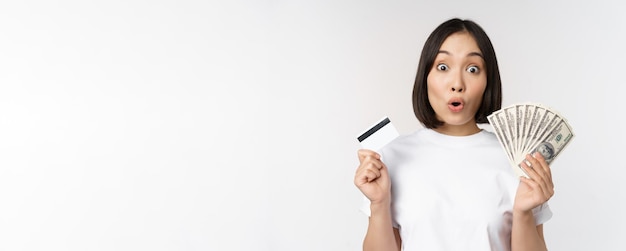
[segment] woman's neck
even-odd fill
[[[443,123],[445,124],[443,125],[433,129],[435,131],[439,133],[451,136],[467,136],[475,134],[481,131],[477,124],[473,123],[471,123],[464,125],[451,125]]]

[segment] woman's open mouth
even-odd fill
[[[452,98],[448,103],[448,108],[453,112],[459,112],[463,109],[464,105],[464,103],[462,99],[458,98]]]

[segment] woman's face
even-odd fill
[[[475,115],[481,104],[483,94],[487,85],[486,68],[482,53],[479,48],[474,38],[467,32],[458,32],[449,36],[442,44],[427,78],[428,97],[438,119],[445,123],[437,130],[463,132],[474,133],[478,128],[475,121]]]

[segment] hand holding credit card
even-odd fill
[[[362,148],[372,150],[377,152],[383,147],[390,142],[399,136],[398,130],[391,123],[388,117],[384,117],[357,137],[357,138],[360,143]]]

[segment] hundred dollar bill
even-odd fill
[[[550,111],[547,111],[544,117],[545,123],[539,125],[539,127],[544,127],[537,130],[538,134],[533,141],[527,141],[527,147],[522,150],[515,155],[514,162],[519,164],[525,161],[526,154],[533,154],[537,146],[548,139],[552,135],[553,135],[558,126],[563,120],[556,114]],[[525,173],[524,173],[526,177],[530,177]]]
[[[560,121],[562,121],[561,117],[557,114],[551,111],[546,111],[542,120],[538,126],[536,133],[532,136],[534,136],[533,140],[529,140],[526,144],[527,144],[525,148],[523,148],[521,152],[525,155],[526,154],[533,150],[535,145],[544,140],[552,131]]]
[[[561,121],[558,125],[550,134],[544,141],[538,142],[533,149],[530,154],[534,154],[536,152],[542,155],[548,164],[550,165],[569,143],[574,136],[570,126],[564,121]],[[529,178],[529,176],[521,167],[521,160],[520,163],[517,167],[521,173],[517,173]]]
[[[526,154],[530,153],[534,145],[535,145],[549,135],[553,128],[560,119],[556,114],[548,110],[546,110],[545,114],[537,126],[537,130],[533,135],[533,139],[526,142],[526,146],[521,150],[521,154],[525,155]]]
[[[514,159],[514,152],[512,148],[512,138],[513,136],[511,132],[511,127],[508,122],[504,110],[503,111],[503,112],[495,114],[496,116],[495,115],[496,126],[502,131],[503,139],[505,147],[505,150],[509,156],[511,161],[515,160]]]
[[[519,106],[519,108],[521,111],[521,120],[522,120],[520,132],[521,132],[520,139],[520,145],[517,147],[520,149],[524,149],[525,143],[526,141],[527,143],[528,135],[528,127],[529,129],[531,123],[530,118],[534,109],[534,106],[528,104],[524,104]]]
[[[569,125],[565,121],[561,120],[557,127],[550,133],[550,135],[536,145],[533,149],[531,153],[539,152],[545,159],[548,164],[552,163],[553,161],[562,151],[568,144],[574,135]]]
[[[519,140],[519,124],[517,120],[516,111],[516,106],[510,106],[504,109],[504,113],[506,120],[507,124],[509,128],[511,139],[510,146],[510,150],[514,153],[518,151],[517,146],[517,144]]]
[[[523,119],[523,108],[525,108],[521,105],[515,105],[515,112],[516,118],[515,118],[517,125],[517,140],[515,148],[519,150],[520,148],[521,150],[521,146],[523,143],[523,127],[524,127],[526,123]]]
[[[520,165],[525,161],[525,155],[537,152],[543,155],[548,164],[552,163],[574,136],[574,134],[566,119],[550,108],[540,104],[530,104],[517,104],[506,107],[491,114],[487,117],[513,169],[518,176],[530,177],[523,170]]]
[[[508,139],[507,135],[503,132],[504,125],[500,119],[499,121],[497,114],[501,113],[503,111],[501,110],[498,111],[493,113],[487,117],[489,122],[492,126],[496,135],[496,136],[508,159],[512,166],[516,165],[513,161],[512,151],[511,153],[508,148],[508,144],[507,146]]]
[[[530,123],[530,125],[528,137],[525,142],[525,145],[524,150],[525,150],[527,145],[531,142],[536,142],[537,140],[537,132],[543,123],[544,123],[547,111],[546,109],[540,106],[535,106],[532,117]]]

